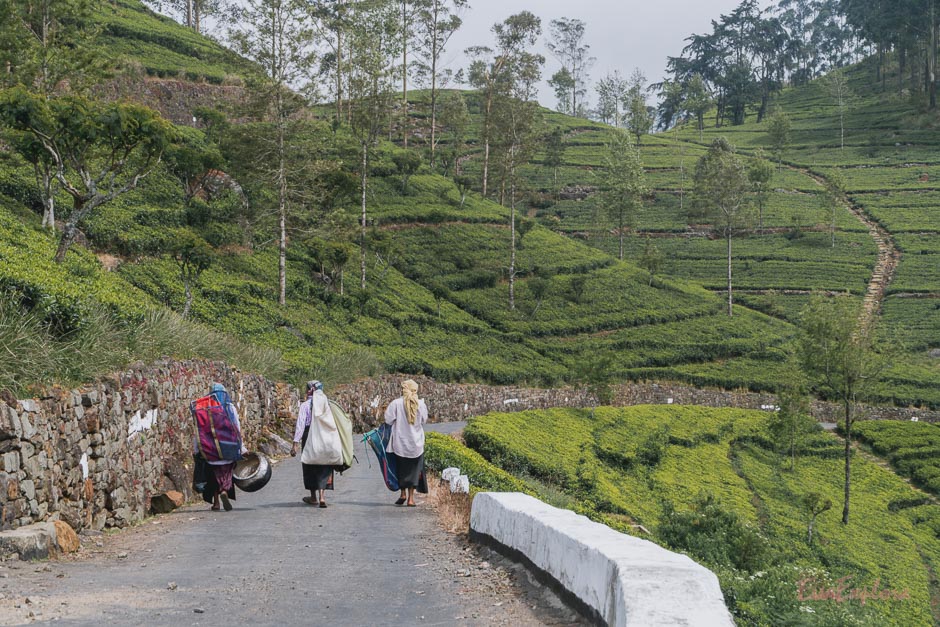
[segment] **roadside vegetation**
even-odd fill
[[[889,470],[855,453],[854,460],[853,524],[843,525],[838,514],[842,490],[842,441],[812,424],[802,431],[773,430],[774,412],[671,406],[642,406],[588,410],[563,409],[491,414],[473,419],[463,433],[467,448],[443,435],[429,440],[429,458],[471,469],[481,487],[512,485],[502,474],[508,470],[525,487],[517,487],[556,505],[572,509],[629,534],[651,539],[669,548],[687,553],[718,573],[727,602],[738,624],[897,625],[929,625],[936,620],[931,608],[940,593],[931,575],[940,561],[940,507],[928,495],[912,487]],[[891,426],[927,447],[925,433],[938,427],[921,425],[863,422],[856,429],[865,437]],[[874,589],[893,592],[888,599],[849,600],[850,591]],[[841,586],[846,601],[811,599],[812,592]],[[478,454],[494,466],[486,466],[475,460]]]

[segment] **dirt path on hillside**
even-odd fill
[[[878,249],[878,259],[867,288],[863,303],[863,309],[860,315],[860,327],[869,331],[881,311],[883,302],[888,288],[892,280],[901,257],[900,251],[896,246],[889,232],[865,213],[862,208],[852,202],[851,198],[846,193],[843,197],[843,204],[868,230]],[[796,168],[791,168],[810,177],[821,187],[825,187],[825,178],[806,169]]]

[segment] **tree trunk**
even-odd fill
[[[430,140],[430,165],[433,169],[435,164],[436,138],[436,131],[437,79],[437,62],[438,58],[437,39],[437,28],[438,22],[435,14],[432,31],[431,68],[431,90],[430,95],[431,117]]]
[[[403,126],[402,130],[404,147],[408,147],[408,130],[409,124],[407,91],[408,69],[407,61],[408,49],[409,28],[407,16],[407,0],[402,0],[402,56],[403,60],[402,75],[403,84],[402,99],[402,122]]]
[[[366,211],[367,181],[368,147],[368,143],[362,142],[361,175],[361,203],[360,236],[360,261],[361,277],[360,288],[364,290],[366,287],[366,253],[365,249],[366,231],[366,220],[367,216]]]
[[[930,33],[929,70],[928,81],[929,79],[929,107],[932,111],[937,108],[937,100],[936,77],[938,53],[937,46],[937,28],[935,10],[935,1],[931,0],[930,5]]]
[[[514,165],[511,161],[510,167],[511,171],[510,191],[511,195],[510,204],[511,212],[511,252],[509,272],[509,309],[514,311],[515,307],[514,281],[515,277],[516,240],[515,239],[516,230],[515,223],[515,194]],[[511,155],[510,159],[513,160],[514,156]]]
[[[619,260],[622,261],[624,257],[624,228],[623,213],[621,210],[618,229],[619,235]]]
[[[490,146],[490,130],[492,103],[492,94],[488,92],[486,103],[484,125],[484,155],[482,175],[482,197],[487,198]]]
[[[49,228],[54,234],[55,230],[55,201],[53,189],[53,178],[48,171],[43,171],[39,176],[42,185],[43,193],[43,203],[44,207],[42,223],[41,224],[42,228]]]
[[[732,242],[731,244],[732,235],[730,229],[726,232],[727,254],[727,283],[728,305],[728,313],[729,317],[733,316],[732,278]]]
[[[842,524],[848,524],[849,518],[850,488],[851,452],[851,428],[852,424],[851,415],[851,402],[847,400],[845,403],[845,472],[844,495],[844,504],[842,518]]]
[[[193,297],[190,280],[184,278],[184,282],[185,298],[184,308],[182,314],[182,318],[188,319],[190,313],[193,300]]]
[[[341,124],[343,116],[342,103],[343,105],[342,90],[342,35],[341,28],[337,25],[336,34],[337,41],[336,52],[336,120],[337,124]]]
[[[286,266],[287,238],[286,224],[287,220],[287,194],[286,161],[284,141],[285,137],[284,121],[281,117],[282,113],[281,95],[278,90],[278,111],[278,179],[279,231],[279,251],[278,270],[279,284],[278,301],[281,306],[286,305]]]
[[[63,262],[69,249],[77,236],[77,224],[84,218],[86,213],[92,209],[76,198],[73,202],[73,208],[68,220],[63,229],[54,259],[55,263],[59,264]]]

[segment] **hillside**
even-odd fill
[[[764,143],[764,130],[756,125],[707,129],[703,139],[693,129],[643,138],[641,152],[653,195],[628,239],[626,261],[618,261],[610,224],[598,210],[595,195],[610,127],[545,111],[544,129],[562,128],[566,142],[565,163],[558,171],[562,200],[552,201],[553,174],[538,155],[524,168],[532,200],[527,213],[535,224],[519,240],[516,310],[508,309],[508,210],[471,192],[464,203],[454,182],[423,167],[404,192],[391,157],[399,148],[384,142],[373,163],[368,208],[371,225],[367,291],[346,280],[344,289],[320,282],[327,242],[307,235],[295,237],[288,258],[288,304],[276,305],[276,233],[263,184],[241,180],[260,217],[248,242],[231,203],[186,203],[179,183],[166,170],[148,178],[140,189],[103,208],[84,227],[86,238],[108,267],[49,268],[42,279],[14,270],[29,264],[14,241],[37,228],[26,207],[37,207],[31,173],[9,156],[3,164],[7,247],[0,282],[30,296],[23,302],[43,310],[48,294],[71,290],[76,273],[103,277],[146,295],[129,308],[89,288],[71,298],[104,301],[126,322],[134,323],[148,306],[164,305],[181,312],[184,298],[179,269],[166,247],[190,233],[212,244],[218,255],[195,291],[192,318],[257,345],[282,351],[292,378],[309,378],[311,371],[336,380],[382,370],[428,374],[446,380],[545,384],[589,378],[593,364],[603,364],[610,379],[671,379],[699,385],[774,391],[786,376],[785,349],[810,290],[851,291],[862,303],[880,254],[867,226],[847,208],[839,211],[835,247],[829,246],[828,215],[819,198],[822,155],[831,155],[832,116],[810,124],[815,97],[812,87],[784,92],[779,104],[792,111],[798,127],[786,167],[777,172],[762,234],[736,240],[735,275],[738,303],[733,319],[722,313],[723,247],[688,211],[691,170],[713,135],[727,135],[746,152]],[[104,36],[114,38],[112,50],[153,77],[176,77],[160,88],[182,97],[174,118],[189,122],[189,89],[253,72],[253,67],[216,44],[146,10],[132,0],[101,7]],[[929,253],[901,263],[897,285],[918,283],[884,302],[885,328],[905,328],[912,362],[895,368],[879,398],[904,404],[940,405],[940,373],[926,351],[937,347],[935,299],[908,296],[935,296],[940,284]],[[348,162],[349,136],[314,124],[309,131],[324,147],[324,157]],[[479,111],[474,95],[468,92],[471,149],[463,168],[471,176],[478,172]],[[635,265],[649,237],[664,254],[664,269],[654,280]],[[926,253],[934,252],[928,203],[911,228],[920,229],[906,241]],[[867,113],[857,107],[858,123],[889,110],[901,121],[906,103],[887,107],[874,95]],[[338,220],[349,230],[358,212],[352,197],[339,197]],[[924,140],[905,155],[924,154],[934,135],[928,129],[910,136]],[[423,92],[413,92],[416,127],[424,123]],[[233,171],[239,171],[240,149],[229,146],[226,156]],[[864,149],[888,152],[893,147],[864,138]],[[188,129],[187,135],[201,141],[203,131]],[[905,172],[887,167],[885,175]]]
[[[861,315],[872,315],[879,331],[904,350],[877,396],[901,404],[937,406],[940,401],[940,360],[935,355],[940,343],[940,196],[936,192],[937,168],[932,152],[940,141],[936,121],[920,113],[917,103],[880,90],[870,63],[855,66],[848,74],[856,99],[846,118],[846,146],[840,149],[838,109],[819,82],[784,90],[776,103],[792,120],[791,143],[772,181],[760,231],[754,219],[749,235],[734,238],[733,270],[737,304],[795,324],[812,291],[848,292],[857,298]],[[759,148],[770,154],[766,122],[757,125],[753,110],[745,125],[716,127],[707,115],[703,134],[692,124],[642,139],[640,150],[651,195],[627,238],[625,259],[638,262],[649,241],[664,255],[663,275],[694,282],[718,294],[726,289],[725,245],[696,214],[690,198],[695,164],[716,137],[725,137],[748,157]],[[553,169],[543,165],[544,153],[536,156],[526,169],[528,188],[535,196],[528,212],[546,226],[615,256],[618,249],[615,225],[604,215],[598,197],[610,127],[545,110],[543,129],[561,128],[567,145],[558,175],[559,200],[554,201]],[[835,214],[835,246],[831,245],[829,227],[832,217],[823,195],[825,178],[836,171],[846,183],[847,195]],[[480,172],[480,147],[472,145],[464,169],[476,177]],[[734,358],[722,363],[725,369],[749,371],[751,376],[762,376],[747,360]],[[480,113],[471,106],[470,111],[479,127]]]

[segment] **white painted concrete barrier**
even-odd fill
[[[505,554],[523,561],[541,577],[561,588],[562,595],[598,621],[614,627],[628,626],[645,627],[659,626],[731,627],[734,623],[724,603],[717,577],[710,571],[686,556],[669,551],[651,542],[620,533],[573,512],[552,507],[535,498],[519,493],[478,493],[474,499],[471,512],[471,538],[491,545]]]

